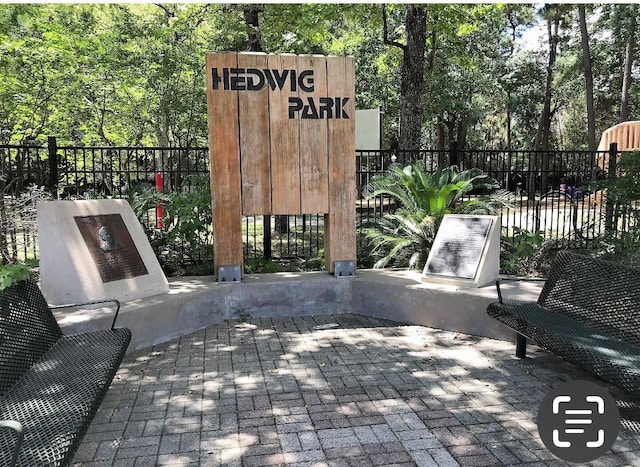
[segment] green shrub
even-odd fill
[[[444,215],[452,213],[477,214],[494,214],[507,204],[513,195],[503,190],[498,190],[498,183],[476,168],[461,171],[455,166],[439,168],[433,173],[429,173],[421,161],[406,167],[392,166],[386,174],[374,177],[364,192],[369,199],[382,195],[394,198],[398,207],[394,212],[388,213],[365,227],[364,231],[370,243],[371,253],[377,259],[373,267],[384,267],[392,263],[396,266],[408,266],[414,268],[423,268],[437,231]],[[474,192],[489,192],[489,194],[469,197]]]
[[[605,220],[606,231],[588,244],[587,252],[593,256],[625,263],[636,267],[640,266],[640,210],[638,206],[640,199],[640,152],[624,152],[620,155],[619,170],[615,177],[607,180],[594,182],[591,186],[591,190],[607,190],[603,196],[605,209],[602,210]]]
[[[135,187],[127,194],[127,199],[144,228],[153,249],[163,269],[170,274],[213,274],[212,219],[210,181],[209,176],[191,176],[184,179],[183,186],[190,187],[188,191],[176,193],[158,193],[151,187]],[[163,219],[164,227],[160,229],[149,223],[149,212],[155,208],[159,202],[163,203],[164,214]]]
[[[9,287],[16,282],[24,280],[29,278],[33,278],[32,274],[29,268],[22,264],[2,264],[0,267],[0,291],[1,291]]]
[[[540,232],[532,232],[525,229],[514,227],[514,234],[512,238],[503,238],[501,242],[501,262],[500,269],[503,274],[520,276],[527,275],[537,275],[536,266],[544,239]]]

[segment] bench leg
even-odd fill
[[[518,333],[516,336],[516,357],[519,358],[525,358],[526,356],[526,337]]]

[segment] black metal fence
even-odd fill
[[[209,180],[209,161],[208,148],[115,147],[82,147],[58,146],[55,138],[50,137],[47,146],[0,146],[0,191],[3,195],[0,205],[0,252],[6,261],[38,257],[34,209],[36,196],[44,196],[43,191],[33,190],[33,186],[46,187],[54,199],[121,198],[129,196],[135,187],[157,187],[167,193],[183,193],[196,189],[198,176]],[[512,236],[522,231],[539,232],[546,238],[590,240],[603,232],[606,219],[598,193],[588,193],[586,187],[595,180],[606,178],[608,174],[599,168],[599,160],[606,158],[615,161],[607,152],[564,151],[546,152],[494,150],[458,150],[453,146],[447,150],[403,151],[380,150],[356,152],[356,164],[358,196],[356,210],[359,225],[374,221],[394,208],[393,201],[383,197],[365,199],[362,192],[374,175],[384,173],[392,163],[405,165],[421,159],[429,169],[456,164],[462,169],[477,167],[499,182],[501,187],[513,193],[513,206],[502,212],[503,235]],[[280,260],[308,260],[319,257],[323,246],[323,214],[309,213],[305,215],[275,216],[255,216],[243,218],[245,256],[274,258]],[[155,210],[149,210],[147,220],[149,228],[156,228]],[[366,244],[363,236],[358,234],[358,248]]]
[[[359,193],[375,175],[382,173],[394,162],[403,166],[421,160],[432,173],[438,167],[457,165],[461,170],[478,168],[497,181],[502,189],[512,193],[511,206],[501,212],[501,223],[503,236],[512,238],[522,232],[537,232],[544,239],[565,240],[567,244],[583,244],[601,235],[611,214],[605,211],[600,191],[589,189],[596,181],[608,179],[610,170],[615,171],[616,147],[604,152],[576,151],[456,150],[455,146],[446,151],[429,150],[421,151],[358,151],[356,158]],[[359,218],[373,221],[395,207],[390,199],[379,198],[372,200],[359,199]]]

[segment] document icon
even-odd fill
[[[589,381],[574,380],[563,384],[555,388],[547,394],[538,411],[538,430],[541,438],[546,447],[555,455],[564,460],[571,462],[588,462],[601,456],[609,450],[617,437],[620,427],[620,415],[614,399],[601,387]]]

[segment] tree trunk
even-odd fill
[[[466,144],[466,139],[468,127],[468,119],[465,117],[460,117],[457,123],[457,137],[458,149],[463,150]]]
[[[558,31],[559,19],[547,19],[547,25],[549,48],[549,55],[547,69],[545,88],[544,101],[535,143],[535,150],[548,150],[549,146],[551,122],[551,105],[553,77],[553,69],[556,62],[558,38]]]
[[[587,121],[589,150],[594,152],[597,148],[596,141],[594,97],[593,93],[594,83],[593,85],[592,63],[589,44],[589,37],[587,29],[586,20],[585,9],[584,5],[580,5],[578,8],[583,56],[585,83],[587,114]]]
[[[548,189],[548,172],[550,163],[548,154],[550,138],[551,122],[552,115],[551,110],[552,87],[553,81],[553,70],[556,62],[557,52],[559,20],[557,17],[547,18],[547,27],[549,47],[549,55],[545,87],[544,101],[534,147],[535,151],[546,151],[542,154],[541,181],[540,193],[545,193]],[[529,191],[529,198],[535,197],[535,178],[538,170],[537,159],[530,176]]]
[[[255,52],[264,52],[261,39],[261,35],[259,25],[259,12],[262,10],[256,5],[246,5],[243,9],[244,20],[248,30],[247,34],[248,36],[248,50]]]
[[[424,75],[426,40],[426,10],[420,6],[409,4],[406,8],[406,17],[405,21],[406,31],[406,45],[404,51],[402,67],[400,127],[400,149],[420,150],[423,117],[424,111]]]
[[[512,128],[511,105],[511,95],[510,91],[507,91],[506,119],[506,123],[507,127],[506,132],[507,132],[506,137],[506,149],[511,150],[511,138]]]
[[[440,116],[437,116],[437,129],[438,141],[437,145],[438,149],[438,167],[445,167],[447,164],[447,157],[445,147],[445,142],[446,138],[445,133],[445,125]]]
[[[383,5],[384,44],[400,47],[403,51],[403,60],[401,68],[400,106],[399,133],[399,148],[406,150],[416,150],[421,148],[421,138],[424,109],[424,83],[427,11],[423,6],[407,3],[405,19],[405,45],[391,40],[387,36],[387,26],[386,9]]]
[[[629,9],[632,14],[630,21],[627,44],[626,47],[624,67],[623,82],[621,97],[621,101],[619,123],[625,122],[629,120],[630,112],[629,105],[631,82],[632,84],[632,68],[634,60],[636,21],[637,21],[635,17],[636,8],[633,7]]]

